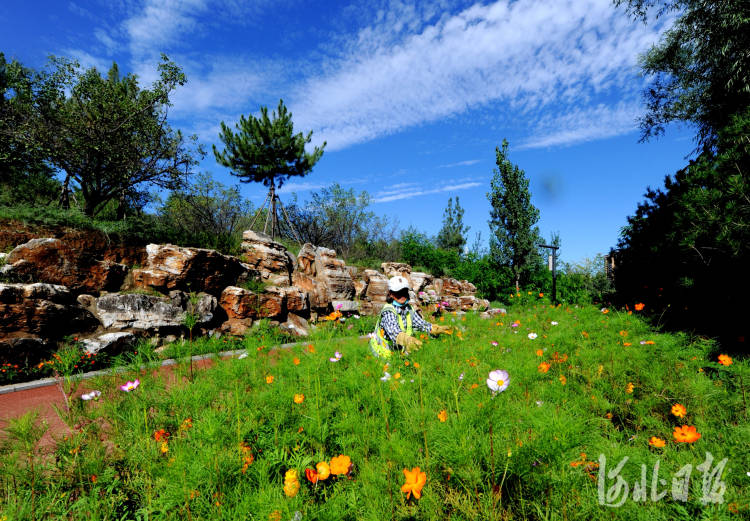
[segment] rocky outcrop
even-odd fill
[[[382,262],[381,265],[381,269],[385,275],[389,279],[398,275],[404,276],[408,280],[410,280],[411,271],[411,266],[407,264],[403,263],[391,262]]]
[[[279,326],[284,331],[294,335],[303,337],[309,335],[310,329],[308,321],[304,318],[293,313],[289,313],[286,321]]]
[[[414,292],[418,292],[421,291],[432,282],[433,277],[429,274],[422,272],[410,272],[411,287]]]
[[[101,352],[105,352],[109,354],[116,354],[124,351],[136,342],[136,336],[130,332],[113,332],[99,335],[82,341],[82,347],[88,353],[93,354],[97,354]]]
[[[317,280],[325,285],[327,289],[328,295],[331,300],[351,300],[354,296],[354,283],[350,273],[343,260],[337,259],[335,250],[319,247],[316,248],[315,265],[316,276]]]
[[[147,256],[145,267],[132,270],[134,287],[154,290],[164,293],[174,290],[193,292],[204,292],[219,296],[224,288],[235,283],[248,269],[239,259],[221,254],[213,250],[196,248],[187,248],[171,245],[148,244],[146,248]]]
[[[261,280],[277,286],[287,286],[291,284],[291,276],[295,266],[295,258],[286,249],[283,245],[274,241],[267,235],[247,229],[243,234],[243,241],[241,245],[245,262],[254,270],[258,272]]]
[[[228,320],[270,318],[275,319],[283,316],[286,312],[286,304],[287,294],[284,289],[272,286],[266,288],[261,294],[239,287],[231,286],[224,289],[219,300],[219,304],[227,314]]]
[[[459,296],[463,294],[462,285],[458,280],[451,278],[442,278],[442,295]]]
[[[0,338],[20,337],[59,339],[73,332],[93,330],[97,324],[93,316],[76,303],[70,290],[64,286],[39,283],[19,284],[0,284]]]
[[[13,249],[5,260],[7,266],[4,271],[5,276],[17,280],[62,285],[68,287],[73,293],[86,292],[114,291],[119,289],[125,279],[128,269],[126,265],[116,261],[124,257],[111,252],[106,255],[98,248],[90,248],[86,241],[80,244],[67,242],[54,238],[35,238]]]
[[[192,313],[196,319],[195,327],[207,326],[213,319],[217,304],[216,297],[204,293],[196,296],[194,303],[185,293],[178,291],[172,291],[169,297],[164,297],[137,293],[121,294],[108,294],[94,300],[93,305],[89,309],[99,321],[106,330],[125,330],[149,333],[164,333],[169,331],[185,329],[186,313]]]
[[[465,311],[470,310],[484,311],[488,309],[490,304],[487,300],[483,299],[479,299],[472,295],[466,295],[458,297],[458,305],[460,309]]]

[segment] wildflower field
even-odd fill
[[[80,384],[62,415],[74,432],[48,450],[37,450],[43,428],[29,415],[13,422],[0,442],[0,519],[215,519],[298,520],[380,519],[611,519],[646,520],[750,518],[750,428],[747,399],[750,372],[747,361],[721,353],[711,341],[655,332],[634,311],[554,306],[543,300],[516,304],[492,319],[448,314],[433,319],[454,328],[452,334],[426,339],[420,351],[386,360],[373,358],[364,340],[316,340],[285,349],[270,349],[253,342],[242,357],[216,360],[211,368],[192,373],[185,358],[170,381],[149,370],[106,376]]]

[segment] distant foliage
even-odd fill
[[[449,198],[448,204],[444,212],[442,228],[438,233],[436,240],[438,247],[445,250],[453,250],[462,254],[467,241],[466,237],[469,227],[464,225],[463,220],[464,210],[460,205],[458,196],[456,197],[455,208],[453,205],[453,199]]]

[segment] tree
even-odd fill
[[[16,204],[20,202],[46,202],[54,198],[58,184],[53,176],[54,171],[45,161],[45,148],[33,139],[38,121],[35,117],[35,102],[42,94],[39,89],[41,76],[14,60],[8,63],[3,53],[0,54],[0,204]]]
[[[655,12],[656,18],[676,11],[677,16],[673,26],[666,32],[661,42],[653,47],[641,58],[643,72],[650,77],[650,85],[643,91],[648,110],[641,120],[642,139],[663,134],[665,125],[674,121],[690,122],[697,126],[697,141],[703,147],[712,148],[716,143],[719,131],[728,125],[732,116],[740,114],[750,103],[750,3],[744,0],[614,0],[617,5],[626,4],[629,14],[646,22],[649,14]]]
[[[198,176],[194,183],[171,193],[159,213],[164,222],[170,229],[179,230],[184,238],[180,243],[216,249],[226,253],[236,253],[239,249],[242,231],[248,226],[253,205],[241,196],[238,187],[228,187],[212,179],[210,175],[205,173]]]
[[[539,263],[540,259],[537,246],[541,241],[538,227],[534,226],[539,218],[539,212],[531,202],[531,195],[528,188],[529,182],[523,170],[512,164],[508,158],[508,141],[503,139],[502,148],[496,148],[496,168],[491,183],[491,190],[487,195],[491,205],[489,226],[491,231],[490,244],[490,254],[496,266],[510,266],[517,292],[521,284]]]
[[[452,198],[449,198],[448,205],[444,212],[442,227],[437,236],[436,242],[438,247],[443,249],[456,251],[460,254],[462,254],[467,241],[465,234],[469,231],[469,227],[463,225],[463,220],[464,210],[460,205],[458,196],[456,199],[456,203],[454,208]]]
[[[45,79],[45,91],[57,93],[38,106],[42,124],[36,140],[49,142],[49,162],[65,173],[61,202],[66,207],[69,189],[78,187],[84,200],[84,214],[94,216],[112,200],[118,200],[118,218],[124,217],[128,202],[142,200],[142,191],[151,186],[167,189],[179,188],[186,180],[197,161],[195,156],[203,154],[195,136],[186,140],[180,131],[173,131],[167,122],[167,109],[170,105],[169,95],[178,86],[184,85],[186,78],[179,67],[163,55],[158,68],[161,77],[148,89],[139,88],[136,76],[130,74],[121,77],[117,63],[113,64],[105,78],[94,67],[79,73],[78,63],[52,57],[51,62],[56,71]]]
[[[237,132],[233,132],[223,121],[221,125],[220,138],[226,148],[220,152],[214,144],[213,151],[218,163],[231,169],[231,174],[240,178],[242,182],[259,182],[269,187],[268,200],[271,206],[271,233],[273,237],[278,227],[276,212],[276,205],[278,198],[275,192],[275,187],[281,187],[286,180],[294,176],[306,176],[321,157],[326,143],[319,147],[314,147],[313,153],[307,153],[304,146],[312,140],[312,130],[306,136],[301,133],[294,134],[292,116],[281,99],[277,109],[269,119],[268,108],[262,105],[260,118],[240,116],[240,122],[235,125]]]

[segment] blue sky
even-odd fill
[[[303,201],[309,192],[335,182],[373,195],[372,211],[397,219],[401,228],[413,226],[431,235],[438,232],[448,197],[459,196],[471,243],[480,231],[485,245],[489,235],[487,193],[495,164],[495,149],[505,137],[510,143],[510,159],[526,171],[543,236],[559,231],[562,241],[562,259],[571,263],[609,251],[648,186],[661,186],[664,177],[682,167],[694,146],[690,128],[669,128],[664,138],[644,144],[638,143],[637,117],[643,112],[641,93],[646,80],[639,74],[638,55],[658,40],[669,19],[646,25],[632,20],[606,0],[531,0],[475,2],[445,0],[414,3],[384,0],[311,2],[298,0],[132,0],[42,1],[6,0],[0,3],[0,51],[30,67],[41,68],[50,54],[69,57],[105,72],[115,60],[123,72],[134,72],[147,88],[156,77],[156,64],[162,51],[184,68],[189,83],[174,93],[170,119],[172,126],[197,135],[208,147],[217,140],[221,120],[232,126],[242,114],[256,114],[262,104],[274,108],[282,97],[293,115],[296,130],[313,131],[313,143],[327,142],[326,152],[309,176],[284,185],[282,198],[295,191]],[[209,155],[200,167],[227,185],[237,181]],[[242,185],[242,193],[258,205],[266,192],[261,185]]]

